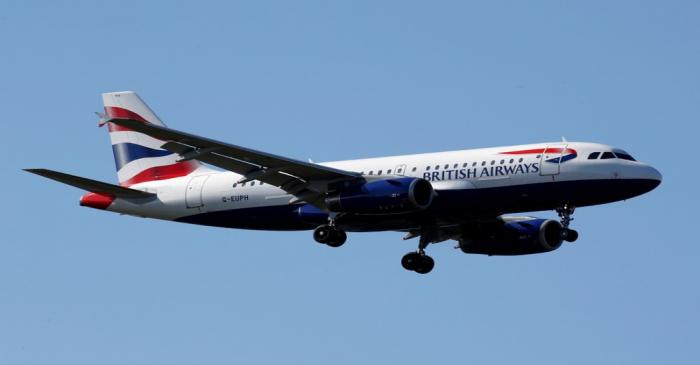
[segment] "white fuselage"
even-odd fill
[[[460,196],[468,194],[472,197],[480,197],[479,192],[508,192],[524,199],[519,207],[529,210],[541,209],[541,199],[531,205],[527,205],[531,187],[538,187],[537,192],[558,186],[557,183],[568,183],[567,189],[582,189],[579,194],[594,194],[578,205],[590,205],[628,198],[623,188],[613,193],[600,192],[605,197],[595,198],[596,190],[626,181],[660,181],[660,174],[652,167],[640,162],[618,158],[588,159],[591,153],[621,151],[612,147],[596,143],[558,142],[399,156],[321,163],[320,165],[361,173],[368,181],[396,176],[418,177],[430,181],[438,196],[458,202]],[[127,200],[117,199],[109,206],[108,210],[131,215],[168,220],[179,220],[184,217],[212,215],[216,213],[275,207],[289,207],[294,197],[277,187],[256,181],[240,184],[241,175],[204,168],[186,177],[137,184],[130,188],[156,193],[158,198],[144,204],[135,204]],[[500,209],[497,205],[511,203],[513,198],[506,202],[492,201],[494,207],[482,207],[501,213],[511,212],[516,208]],[[447,214],[457,208],[443,200],[436,209],[446,209],[435,214]],[[239,227],[234,221],[226,224],[208,222],[204,219],[193,223],[221,226]],[[291,206],[303,206],[304,202],[294,202]],[[596,185],[586,190],[587,182]],[[490,202],[478,201],[481,206]],[[275,229],[273,221],[269,229]],[[239,228],[250,228],[245,224]],[[568,195],[560,199],[570,199]],[[558,162],[550,161],[559,158]]]

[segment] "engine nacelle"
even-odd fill
[[[549,252],[557,249],[561,246],[563,239],[561,223],[553,220],[537,219],[527,219],[507,222],[493,229],[484,230],[477,233],[461,239],[459,246],[463,252],[467,253],[493,255],[522,255]]]
[[[388,214],[403,213],[421,210],[429,207],[433,200],[434,192],[431,183],[421,178],[402,177],[368,182],[356,187],[342,191],[337,195],[326,198],[325,202],[328,209],[333,212],[346,212],[362,214]]]

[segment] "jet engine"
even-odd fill
[[[366,182],[356,187],[342,190],[338,194],[325,199],[326,207],[333,212],[345,212],[361,214],[391,214],[412,212],[425,209],[431,205],[434,195],[434,191],[430,182],[419,178],[403,177]]]
[[[507,221],[497,226],[478,230],[473,234],[465,234],[459,241],[459,247],[464,253],[494,255],[522,255],[549,252],[557,249],[561,246],[563,239],[563,227],[558,221],[533,218],[526,219]]]

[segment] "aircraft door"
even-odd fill
[[[209,175],[202,175],[194,177],[189,181],[186,192],[186,204],[187,208],[198,208],[203,206],[203,199],[202,195],[204,183],[209,177]]]
[[[560,173],[560,169],[561,157],[567,146],[567,144],[555,144],[553,145],[548,145],[541,155],[540,164],[540,175],[544,176],[551,175],[556,175]]]
[[[404,164],[400,165],[397,165],[394,170],[394,175],[403,176],[405,175],[406,171],[406,165]]]

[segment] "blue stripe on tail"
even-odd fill
[[[112,146],[115,160],[115,164],[118,171],[125,165],[131,162],[142,158],[157,157],[172,155],[173,153],[169,151],[153,149],[136,144],[128,143],[120,143]]]

